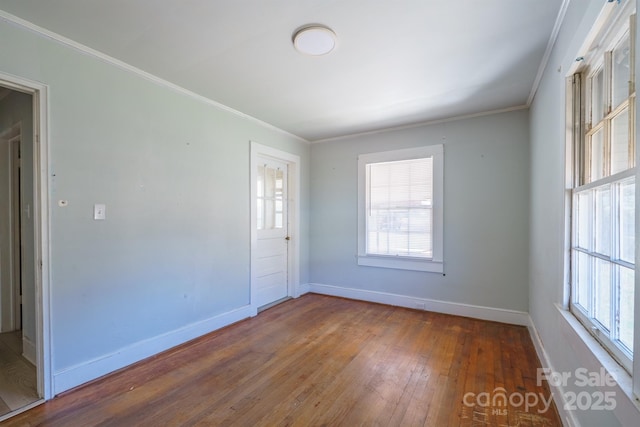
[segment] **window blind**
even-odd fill
[[[432,258],[433,254],[433,157],[367,164],[368,199],[367,204],[367,253],[374,255],[405,256],[424,258]]]

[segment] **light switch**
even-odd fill
[[[94,220],[105,220],[106,218],[106,205],[104,204],[95,204],[94,207]]]

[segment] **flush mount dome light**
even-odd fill
[[[318,25],[308,25],[296,30],[293,35],[293,43],[296,49],[301,53],[314,56],[318,56],[327,54],[335,48],[336,42],[336,34],[330,29],[324,26]]]

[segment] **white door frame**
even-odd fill
[[[22,246],[23,234],[21,220],[20,216],[22,211],[21,197],[20,178],[16,179],[16,174],[20,175],[21,171],[20,162],[20,157],[15,155],[20,153],[20,147],[22,135],[21,123],[18,123],[10,130],[17,129],[17,134],[8,140],[11,166],[10,167],[11,178],[10,182],[11,188],[10,194],[11,200],[11,250],[10,254],[12,271],[12,290],[11,294],[13,314],[13,319],[12,330],[22,329],[21,300],[22,295],[20,291],[22,282]]]
[[[50,400],[53,396],[53,387],[50,324],[50,256],[49,235],[50,231],[49,220],[49,160],[48,145],[49,141],[48,118],[48,85],[0,72],[0,85],[21,92],[31,94],[33,98],[33,118],[34,130],[33,147],[34,201],[33,212],[34,216],[35,254],[36,269],[35,273],[36,317],[36,350],[38,369],[38,391],[44,400]]]
[[[256,277],[254,269],[256,265],[257,229],[257,185],[256,187],[258,160],[259,156],[269,157],[287,164],[288,168],[288,196],[287,200],[288,216],[288,230],[290,238],[288,245],[288,273],[287,296],[297,298],[300,294],[300,275],[299,271],[300,255],[300,157],[296,155],[250,141],[251,149],[250,172],[250,206],[251,212],[250,217],[251,243],[251,293],[250,304],[253,317],[257,314],[256,287]]]

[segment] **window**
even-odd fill
[[[273,160],[273,164],[265,163],[257,166],[257,196],[256,200],[257,216],[257,230],[266,230],[283,229],[285,220],[284,203],[286,165],[274,162]]]
[[[436,145],[409,149],[359,155],[359,168],[358,265],[436,272],[443,272],[442,248],[443,176],[443,145]]]
[[[628,12],[606,27],[597,39],[572,80],[572,109],[574,156],[573,163],[571,253],[571,311],[630,373],[632,369],[634,333],[635,244],[635,96],[633,63],[634,59],[634,34],[635,15],[630,18]]]

